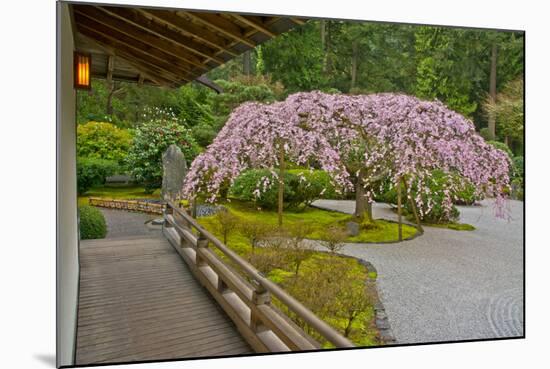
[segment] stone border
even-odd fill
[[[375,320],[375,326],[379,333],[379,337],[378,338],[381,344],[386,345],[396,344],[397,342],[393,334],[385,308],[380,298],[377,286],[378,272],[371,262],[365,260],[357,257],[340,253],[335,254],[341,257],[354,259],[356,260],[367,269],[367,277],[364,284],[376,292],[375,297],[374,309],[375,315],[374,322]],[[314,251],[329,253],[329,250],[320,250],[315,247]],[[371,273],[376,273],[377,277],[373,279],[368,276]],[[307,240],[311,242],[316,242],[317,240]]]
[[[375,272],[377,277],[373,279],[368,277],[364,284],[368,285],[376,291],[376,301],[374,305],[375,317],[375,325],[379,333],[379,338],[382,344],[395,344],[396,340],[391,329],[390,323],[383,304],[380,299],[376,282],[378,278],[378,273],[374,266],[370,262],[363,259],[350,256],[344,255],[355,259],[361,264],[365,266],[368,274]]]

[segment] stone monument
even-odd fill
[[[161,196],[164,201],[176,201],[180,200],[180,194],[187,171],[187,167],[184,155],[179,147],[172,143],[162,155],[163,172]]]

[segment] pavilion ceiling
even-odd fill
[[[92,54],[92,76],[112,80],[122,80],[171,87],[176,87],[194,80],[206,84],[210,83],[204,76],[204,74],[262,43],[287,31],[296,26],[304,24],[307,19],[290,17],[268,16],[146,8],[72,4],[71,10],[76,32],[75,40],[77,50]]]

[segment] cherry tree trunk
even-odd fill
[[[398,182],[397,189],[397,202],[398,210],[397,208],[398,214],[398,240],[402,242],[402,199],[401,186],[401,182]]]
[[[423,232],[423,226],[422,228],[416,205],[412,197],[407,195],[406,195],[408,199],[416,221],[418,232],[419,230],[422,234]],[[403,186],[406,193],[408,195],[408,191],[406,183],[404,179],[402,179]]]
[[[282,227],[283,221],[283,214],[284,192],[284,179],[285,161],[285,157],[284,146],[282,142],[280,144],[279,171],[279,175],[278,198],[278,223],[279,227]]]
[[[372,210],[372,203],[368,202],[365,194],[365,190],[363,186],[363,180],[365,177],[365,170],[361,169],[358,175],[356,187],[356,196],[354,216],[358,218],[362,218],[367,215],[367,219],[371,222],[373,221]]]

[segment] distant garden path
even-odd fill
[[[518,201],[508,201],[512,218],[510,222],[494,217],[492,201],[484,201],[480,207],[458,207],[461,213],[461,222],[476,226],[476,231],[458,231],[429,227],[425,227],[425,234],[412,240],[396,244],[347,244],[341,253],[369,260],[378,271],[378,286],[393,332],[398,343],[428,342],[518,336],[523,335],[523,203]],[[354,201],[319,200],[313,204],[319,207],[352,213],[354,209]],[[375,204],[373,213],[376,218],[397,219],[386,204]]]
[[[108,229],[106,238],[114,238],[132,236],[152,236],[150,235],[160,234],[160,227],[151,227],[150,224],[146,224],[147,221],[161,217],[160,215],[156,215],[118,210],[99,208],[105,217]]]

